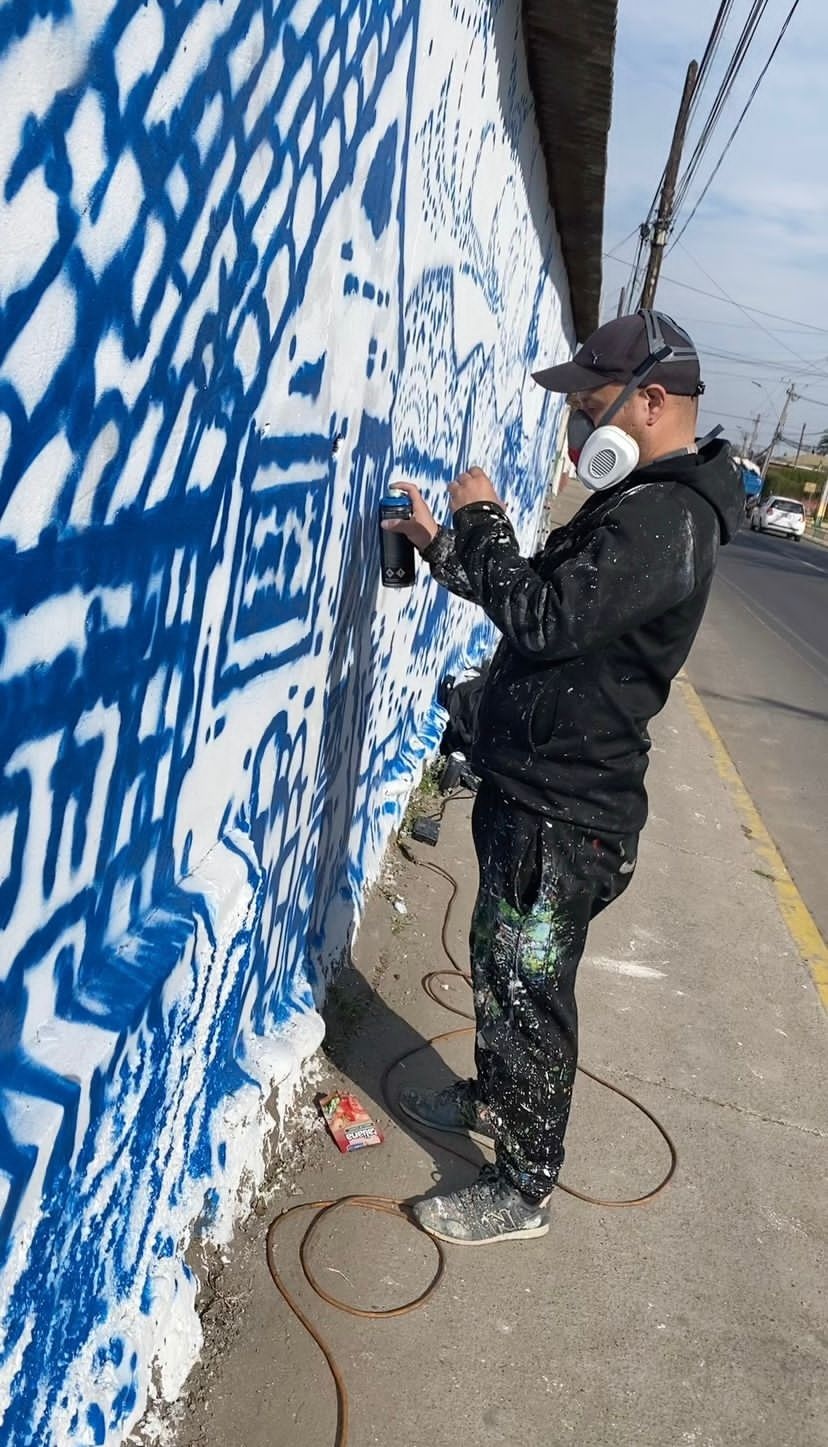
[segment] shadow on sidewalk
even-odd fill
[[[358,1097],[367,1108],[390,1118],[390,1127],[407,1135],[430,1161],[430,1169],[411,1199],[455,1189],[476,1173],[488,1157],[473,1143],[460,1135],[445,1134],[445,1146],[438,1135],[420,1134],[414,1122],[408,1120],[397,1104],[399,1092],[406,1084],[441,1089],[470,1068],[471,1036],[460,1036],[435,1046],[406,1019],[391,1008],[353,960],[342,969],[331,988],[324,1011],[326,1034],[323,1051],[332,1064],[352,1081]],[[448,1014],[435,1019],[435,1035],[465,1024],[459,1017]],[[358,951],[364,955],[373,940],[360,931]],[[385,1078],[387,1069],[398,1059],[402,1063]],[[412,989],[419,989],[419,974],[412,976]],[[424,971],[433,962],[423,962]],[[418,1053],[405,1060],[410,1051]]]
[[[308,932],[308,959],[316,1002],[326,1022],[325,1054],[350,1079],[363,1102],[387,1113],[381,1090],[383,1072],[395,1059],[415,1049],[421,1052],[393,1074],[389,1084],[392,1104],[402,1084],[416,1081],[439,1089],[454,1077],[437,1050],[383,1000],[377,988],[385,970],[394,970],[394,916],[383,921],[370,901],[360,929],[356,954],[366,963],[363,971],[353,964],[351,949],[355,928],[352,829],[364,810],[363,749],[369,725],[378,664],[374,632],[379,566],[379,540],[375,512],[359,504],[377,485],[362,476],[391,443],[386,427],[365,418],[355,450],[352,502],[340,542],[343,589],[338,603],[327,683],[316,788],[317,806],[323,809]],[[484,1157],[462,1137],[446,1136],[446,1148],[417,1135],[414,1124],[395,1114],[396,1126],[410,1136],[432,1160],[431,1183],[435,1186],[455,1185],[470,1168],[451,1154],[450,1146],[455,1143],[479,1167]],[[412,974],[412,989],[420,989],[420,974],[443,963],[439,943],[443,898],[435,903],[438,923],[433,938],[422,946],[432,954]],[[465,1022],[435,1010],[435,1035]],[[461,1061],[460,1041],[451,1058]]]
[[[703,698],[752,707],[758,707],[764,710],[771,709],[784,712],[799,717],[816,721],[821,723],[828,721],[828,712],[806,708],[795,704],[761,695],[740,695],[725,693],[710,689],[699,690]]]

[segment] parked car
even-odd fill
[[[780,496],[771,496],[751,511],[751,529],[755,531],[778,533],[800,541],[804,534],[806,520],[804,507],[800,501]]]

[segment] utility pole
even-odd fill
[[[787,390],[785,402],[762,465],[761,474],[763,486],[765,481],[773,450],[783,433],[788,410],[793,401],[798,399],[792,382]]]
[[[802,449],[806,427],[806,423],[803,423],[794,461],[794,467],[797,466]]]
[[[748,452],[748,457],[752,460],[756,446],[758,435],[758,431],[761,420],[761,412],[756,415],[754,420]]]
[[[672,140],[659,201],[658,216],[650,238],[650,251],[640,304],[641,308],[651,308],[654,302],[665,248],[672,225],[672,212],[679,167],[687,129],[690,109],[699,69],[697,61],[691,61],[687,73]]]
[[[626,297],[626,287],[622,287],[620,293],[616,317],[620,317],[624,314]]]
[[[816,520],[818,524],[822,524],[828,509],[828,478],[827,476],[823,486],[820,502],[817,509]]]

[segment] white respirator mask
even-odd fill
[[[696,360],[695,348],[675,348],[665,341],[658,313],[643,309],[640,314],[646,325],[649,348],[649,354],[636,369],[631,379],[597,425],[583,410],[575,409],[570,414],[568,429],[568,450],[579,480],[591,491],[606,489],[624,480],[634,472],[639,462],[639,447],[635,440],[620,428],[611,424],[611,420],[658,366],[674,361]]]
[[[635,440],[620,428],[602,421],[597,427],[585,412],[579,410],[571,412],[568,428],[568,449],[570,458],[576,466],[577,477],[590,491],[608,488],[630,476],[639,463],[639,447]]]

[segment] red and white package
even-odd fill
[[[330,1132],[340,1151],[344,1153],[384,1143],[382,1133],[354,1095],[349,1093],[333,1093],[319,1098],[318,1103]]]

